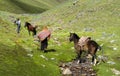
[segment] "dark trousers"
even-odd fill
[[[44,50],[44,52],[46,48],[47,50],[48,42],[47,37],[45,40],[41,41],[41,48],[40,46],[41,50]]]
[[[17,33],[20,33],[20,27],[22,26],[18,25],[17,26]]]

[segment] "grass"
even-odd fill
[[[40,46],[36,46],[37,43],[37,45],[40,43],[33,42],[33,37],[28,35],[27,29],[23,28],[23,23],[22,25],[21,34],[19,35],[17,35],[15,30],[16,26],[11,22],[8,20],[9,16],[15,16],[14,14],[6,13],[7,12],[2,12],[0,13],[5,13],[0,15],[0,22],[1,26],[0,35],[1,36],[0,43],[0,50],[1,56],[0,60],[1,60],[0,66],[1,64],[0,71],[0,75],[3,76],[21,76],[60,76],[59,67],[58,69],[59,62],[64,61],[69,61],[74,57],[71,57],[76,55],[73,52],[72,56],[71,53],[69,49],[68,50],[65,50],[66,47],[62,48],[63,47],[56,46],[53,48],[53,46],[51,45],[47,48],[51,49],[52,48],[55,49],[57,52],[44,53],[37,49]],[[28,19],[20,15],[16,15],[16,16],[16,17],[20,17],[22,19]],[[54,45],[56,44],[55,41],[54,43],[52,38],[50,42],[51,43]],[[45,59],[40,56],[40,55],[44,55],[48,60]],[[33,56],[34,57],[30,57],[29,54],[32,54]],[[66,44],[63,44],[61,45],[66,46]],[[4,14],[7,14],[7,16],[4,16]],[[70,55],[68,55],[66,57],[66,53]],[[52,60],[53,57],[56,60]],[[69,46],[67,47],[69,48]],[[54,70],[51,70],[52,69]]]
[[[97,71],[98,76],[115,76],[115,74],[110,70],[113,68],[120,70],[120,62],[118,58],[120,54],[119,49],[120,45],[119,34],[120,27],[119,26],[120,22],[119,15],[120,10],[119,9],[120,4],[119,6],[120,1],[118,0],[107,0],[109,1],[104,0],[98,1],[88,0],[84,0],[78,1],[74,6],[73,4],[74,0],[71,0],[67,2],[58,6],[41,14],[14,14],[0,11],[0,29],[0,37],[1,35],[0,42],[0,62],[0,75],[3,76],[33,76],[61,76],[60,74],[58,66],[60,62],[67,62],[72,60],[76,55],[73,48],[73,43],[69,43],[68,39],[69,33],[70,32],[75,32],[80,36],[90,36],[100,44],[100,45],[103,44],[102,48],[104,52],[104,55],[108,57],[108,61],[112,61],[116,63],[113,65],[107,63],[102,63],[94,67]],[[48,49],[54,49],[57,51],[55,52],[44,53],[38,50],[39,46],[36,46],[40,44],[36,42],[33,42],[33,37],[28,35],[28,34],[27,30],[23,27],[25,21],[27,21],[31,22],[31,23],[39,26],[38,33],[42,28],[43,26],[48,25],[48,26],[52,32],[52,35],[50,40]],[[22,22],[22,27],[20,35],[17,35],[15,30],[16,26],[14,26],[12,22],[16,17],[20,18]],[[98,55],[102,55],[101,51],[100,51],[96,54]],[[45,56],[47,59],[41,57],[41,55]],[[55,42],[55,37],[59,41]],[[30,54],[34,55],[31,57],[28,55]],[[117,48],[117,50],[113,50],[113,48]],[[111,43],[112,39],[115,42]],[[47,1],[46,3],[43,4],[47,4]],[[51,59],[54,58],[53,60]]]
[[[22,12],[22,14],[25,13],[41,13],[56,6],[57,5],[62,4],[60,3],[64,2],[64,0],[60,2],[56,0],[50,0],[52,1],[46,0],[42,1],[44,0],[34,0],[36,1],[30,0],[29,1],[23,0],[0,0],[0,4],[1,6],[0,10],[13,13],[21,14]]]

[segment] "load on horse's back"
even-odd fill
[[[42,49],[45,53],[46,48],[47,50],[48,44],[48,40],[49,40],[51,35],[51,31],[49,30],[48,29],[46,25],[41,32],[39,32],[37,36],[41,43],[40,42],[41,47],[40,45],[41,51]]]
[[[37,26],[32,26],[29,22],[25,22],[25,26],[23,27],[27,27],[27,29],[29,33],[30,36],[30,32],[33,32],[33,35],[36,35],[37,31],[36,30]]]
[[[78,46],[79,45],[81,50],[88,50],[87,47],[84,46],[86,46],[88,41],[92,39],[89,37],[82,36],[79,40],[78,42]]]

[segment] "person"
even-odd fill
[[[17,25],[17,33],[19,34],[20,33],[21,23],[20,19],[18,18],[16,18],[18,19],[13,22]]]
[[[41,32],[39,32],[37,36],[40,42],[40,51],[41,49],[44,53],[45,52],[48,46],[48,40],[49,40],[51,35],[51,31],[49,30],[48,29],[46,25]]]

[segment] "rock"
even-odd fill
[[[114,43],[115,41],[116,40],[111,40],[110,43]]]
[[[62,71],[65,69],[62,67],[59,69]]]
[[[52,38],[56,41],[58,41],[58,38]]]
[[[33,57],[33,54],[27,54],[27,56],[32,57]]]
[[[51,58],[51,60],[55,60],[55,58]]]
[[[76,4],[78,1],[79,0],[75,0],[73,3],[73,5],[77,5]]]
[[[92,58],[92,55],[90,54],[88,54],[87,58]]]
[[[107,63],[113,65],[116,63],[112,61],[108,61]]]
[[[62,74],[65,75],[72,75],[72,73],[69,68],[67,68],[63,70]]]
[[[87,76],[87,74],[81,74],[81,76]]]
[[[93,73],[89,76],[96,76],[96,73]]]
[[[113,50],[117,50],[116,46],[115,48],[114,46]]]
[[[41,55],[39,56],[47,60],[49,59],[47,58],[43,55]]]
[[[95,71],[91,68],[90,67],[89,72]]]
[[[98,55],[98,59],[97,64],[101,64],[99,63],[104,62],[105,63],[108,59],[108,57],[104,56]]]
[[[119,71],[114,68],[112,69],[111,69],[114,74],[116,75],[120,75],[120,71]]]
[[[85,59],[86,62],[77,64],[77,62],[80,60],[74,60],[71,62],[66,63],[62,63],[58,66],[60,67],[62,76],[97,76],[95,71],[92,67],[91,63],[91,59],[83,58],[81,59]]]

